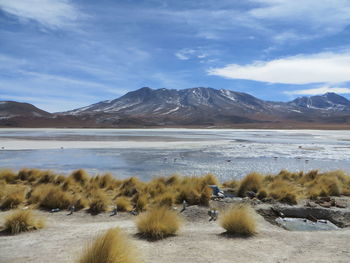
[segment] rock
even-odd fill
[[[307,207],[298,205],[294,206],[289,206],[281,204],[276,204],[272,206],[265,203],[255,207],[256,211],[260,214],[267,220],[272,223],[276,223],[271,220],[274,216],[274,218],[281,217],[277,214],[283,213],[285,217],[304,218],[313,218],[319,220],[328,220],[339,227],[350,227],[350,208],[340,208],[334,207],[330,208],[316,207]]]
[[[331,197],[319,197],[318,201],[323,202],[330,202],[331,201]]]
[[[334,198],[335,202],[335,206],[341,208],[346,208],[350,207],[350,198],[348,197],[336,197]]]
[[[273,207],[271,207],[271,211],[277,216],[282,218],[286,217],[285,216],[282,212],[277,209]]]
[[[347,208],[347,203],[345,202],[340,201],[336,201],[335,204],[336,207],[341,208]]]
[[[309,207],[317,207],[317,204],[313,202],[309,201],[307,201],[306,206]]]
[[[244,194],[246,194],[246,196],[252,199],[252,198],[256,197],[256,193],[252,191],[248,191]]]
[[[276,203],[276,202],[273,198],[269,197],[267,197],[262,200],[264,203]]]
[[[319,204],[319,205],[325,208],[331,208],[333,206],[332,202],[322,202],[320,203]]]

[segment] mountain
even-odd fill
[[[172,89],[153,89],[146,87],[130,92],[119,98],[100,102],[84,107],[65,112],[50,114],[42,111],[40,117],[38,111],[29,118],[18,117],[12,118],[7,117],[5,125],[0,119],[0,126],[63,127],[179,127],[187,126],[200,127],[212,127],[285,128],[295,128],[299,127],[310,128],[324,127],[329,128],[335,126],[349,129],[350,119],[350,101],[343,97],[334,93],[327,93],[321,96],[301,97],[289,102],[275,102],[261,100],[248,94],[224,89],[217,90],[212,88],[202,87],[178,90]],[[34,111],[26,109],[22,116]],[[12,114],[6,116],[20,115]]]
[[[31,104],[27,103],[23,103],[11,101],[0,101],[0,118],[2,119],[6,119],[20,116],[23,117],[48,117],[52,116],[51,114],[36,107]]]
[[[292,105],[303,108],[320,110],[335,111],[342,112],[340,111],[350,112],[350,101],[343,97],[335,93],[327,93],[323,95],[321,95],[308,97],[304,97],[298,98],[288,103]]]
[[[148,123],[152,123],[164,125],[215,125],[221,123],[242,123],[261,122],[261,115],[267,120],[271,114],[277,111],[274,104],[256,98],[248,94],[223,89],[219,90],[211,88],[202,87],[179,90],[171,89],[159,89],[155,90],[145,87],[138,90],[130,92],[120,98],[113,100],[104,101],[85,107],[66,112],[60,114],[80,116],[95,116],[97,123],[104,124],[109,123],[118,125],[121,122],[130,121],[135,122],[139,121],[144,124]]]

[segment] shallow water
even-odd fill
[[[313,222],[307,219],[301,218],[277,218],[276,221],[279,225],[288,230],[293,231],[320,231],[335,230],[339,229],[338,227],[331,222],[327,220],[319,220],[315,222]]]
[[[350,173],[350,131],[323,131],[301,130],[296,131],[268,130],[209,130],[175,129],[71,129],[0,129],[0,167],[4,168],[19,169],[25,167],[45,169],[50,169],[60,172],[69,172],[75,169],[84,168],[92,174],[106,172],[110,172],[114,175],[121,178],[136,176],[146,180],[153,176],[166,175],[177,173],[188,175],[198,175],[212,172],[222,180],[244,176],[248,172],[256,171],[264,173],[275,173],[282,169],[294,171],[317,169],[324,170],[342,169]]]

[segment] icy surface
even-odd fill
[[[166,175],[177,173],[188,175],[198,175],[208,173],[216,174],[221,180],[242,176],[249,172],[256,171],[264,173],[275,173],[282,169],[295,171],[316,169],[327,170],[342,169],[350,173],[350,131],[282,130],[228,130],[162,129],[0,129],[0,167],[4,168],[19,169],[23,167],[32,167],[44,169],[51,169],[61,172],[67,172],[83,167],[92,173],[111,172],[118,177],[138,176],[143,179],[148,179],[153,176]]]

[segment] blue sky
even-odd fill
[[[143,87],[180,89],[203,86],[245,92],[266,100],[287,101],[299,96],[322,94],[326,92],[336,92],[350,99],[350,0],[247,0],[243,1],[225,0],[98,0],[0,0],[0,100],[26,101],[50,112],[67,110],[118,97],[129,91]]]

